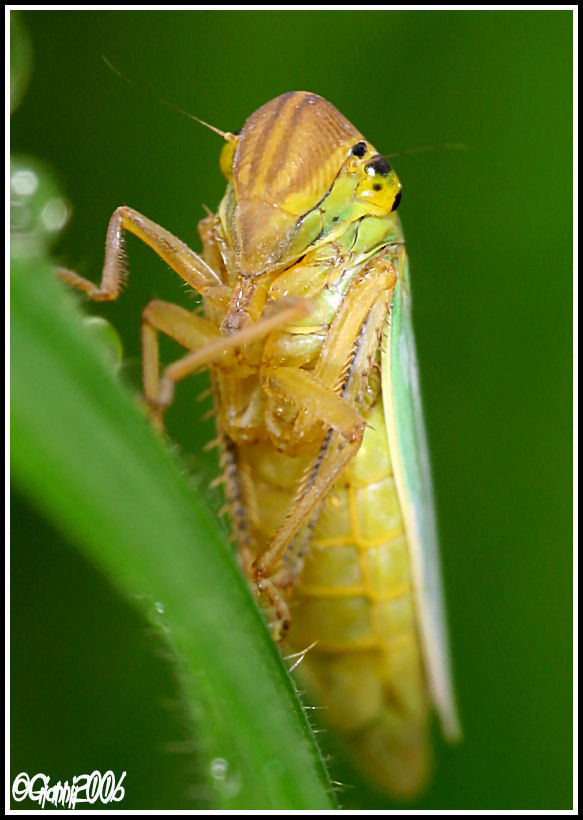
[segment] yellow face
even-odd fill
[[[348,171],[354,169],[354,173],[361,177],[356,186],[355,195],[356,200],[366,203],[387,213],[396,210],[401,198],[401,184],[396,174],[386,159],[376,152],[367,142],[363,141],[352,147],[347,164]]]

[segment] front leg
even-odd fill
[[[237,368],[236,349],[264,336],[278,328],[305,315],[308,308],[304,299],[279,301],[272,315],[246,327],[230,336],[222,335],[219,328],[207,320],[171,303],[154,300],[147,305],[142,315],[142,345],[143,379],[145,399],[152,413],[155,426],[161,430],[163,415],[173,399],[175,384],[198,369],[220,363],[224,367]],[[191,352],[167,366],[160,379],[158,332],[163,332],[185,347]]]
[[[69,285],[83,292],[94,301],[109,301],[117,299],[122,285],[126,277],[126,271],[124,263],[124,230],[132,233],[150,247],[191,287],[210,301],[225,308],[230,299],[230,289],[222,284],[221,280],[202,258],[171,233],[130,207],[122,206],[115,210],[109,222],[106,239],[106,252],[101,282],[99,286],[70,270],[62,268],[57,269],[57,275]]]

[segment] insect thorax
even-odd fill
[[[199,230],[203,243],[203,257],[232,291],[231,301],[226,309],[207,302],[205,314],[223,333],[230,333],[269,314],[275,304],[293,295],[310,300],[310,312],[306,317],[238,350],[235,364],[217,365],[218,412],[221,426],[234,442],[246,443],[269,439],[277,450],[292,455],[306,452],[307,446],[320,440],[325,432],[319,423],[299,441],[294,439],[293,426],[298,413],[296,408],[271,395],[263,374],[272,367],[293,367],[312,370],[319,356],[328,331],[352,282],[367,273],[367,265],[381,254],[392,259],[403,240],[398,216],[394,212],[385,217],[367,216],[343,224],[343,230],[331,228],[328,241],[315,243],[299,258],[251,278],[241,275],[236,268],[235,254],[226,237],[221,216],[210,216],[201,221]],[[370,395],[379,389],[373,378],[369,386],[368,381],[362,385],[362,402],[370,402]],[[297,232],[301,233],[303,220],[298,220]]]

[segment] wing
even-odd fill
[[[420,637],[431,695],[445,737],[451,741],[459,739],[461,733],[453,689],[445,612],[442,589],[438,544],[429,458],[422,408],[415,343],[412,324],[406,253],[401,249],[398,260],[399,275],[385,329],[382,354],[382,385],[387,431],[397,490],[403,512],[410,550]]]

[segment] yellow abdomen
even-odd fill
[[[381,397],[371,411],[361,448],[328,495],[305,556],[303,569],[291,603],[290,645],[298,652],[315,643],[298,667],[298,673],[318,704],[324,707],[324,721],[344,734],[359,765],[384,789],[405,797],[421,789],[428,769],[428,697],[418,639],[408,546],[391,466]]]

